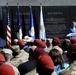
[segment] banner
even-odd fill
[[[46,39],[46,35],[44,23],[43,17],[42,6],[40,6],[40,30],[39,31],[40,35],[39,33],[40,39],[41,40],[42,39]]]

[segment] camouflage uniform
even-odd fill
[[[76,75],[76,64],[71,64],[68,68],[59,74],[60,75]]]
[[[21,50],[20,54],[16,56],[16,57],[12,59],[10,63],[14,66],[17,67],[18,67],[18,65],[27,61],[28,61],[29,55],[28,53],[23,50]]]
[[[39,75],[36,71],[36,69],[33,70],[25,74],[26,75]],[[57,75],[55,71],[50,75]]]
[[[26,75],[39,75],[36,71],[36,69],[33,70],[25,74]]]
[[[51,49],[58,49],[56,50],[60,51],[61,54],[63,54],[63,52],[62,48],[59,47],[59,46],[55,46]]]

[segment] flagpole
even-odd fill
[[[8,3],[6,3],[7,8],[8,7]]]
[[[19,3],[17,3],[17,7],[19,8]]]
[[[7,34],[6,39],[7,43],[6,41],[8,49],[11,45],[11,31],[10,22],[9,11],[8,7],[8,3],[6,3],[7,9],[7,23],[8,21],[7,26],[7,32],[6,36]]]
[[[22,28],[20,20],[20,14],[19,3],[17,3],[18,10],[17,19],[17,39],[22,39]]]
[[[31,5],[28,6],[31,8]]]
[[[39,30],[40,28],[39,32],[39,36],[40,40],[42,39],[46,39],[46,35],[44,22],[43,14],[42,7],[42,3],[40,3],[40,26]]]
[[[30,12],[29,17],[29,28],[28,35],[34,39],[35,39],[35,34],[34,25],[33,14],[31,5],[28,7],[30,7],[30,11],[28,12]]]

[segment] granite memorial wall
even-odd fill
[[[65,36],[69,33],[69,28],[72,27],[72,22],[75,21],[76,21],[76,6],[45,6],[41,7],[43,8],[43,14],[45,27],[46,33],[47,38],[52,38],[56,36],[60,38],[61,40],[62,41],[67,38],[69,38]],[[29,8],[30,10],[29,6],[20,6],[20,12],[21,22],[23,29],[22,27],[23,33],[23,37],[26,35],[28,35],[28,31],[29,19]],[[11,24],[12,34],[13,39],[16,38],[16,33],[17,19],[17,6],[9,6],[11,20]],[[39,32],[40,18],[40,6],[32,6],[33,11],[33,15],[35,28],[36,38],[39,38]],[[6,16],[6,8],[7,7],[3,6],[0,12],[3,12],[1,13],[2,17],[0,20],[2,21],[2,24],[1,24],[3,27],[4,32],[3,33],[4,36],[2,37],[6,37],[6,27],[7,23]]]

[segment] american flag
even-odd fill
[[[7,36],[6,41],[7,39],[7,45],[9,45],[10,47],[11,43],[11,28],[10,21],[9,10],[7,6]]]
[[[18,5],[18,10],[17,21],[17,39],[22,39],[22,28],[20,20],[20,12],[19,7]]]

